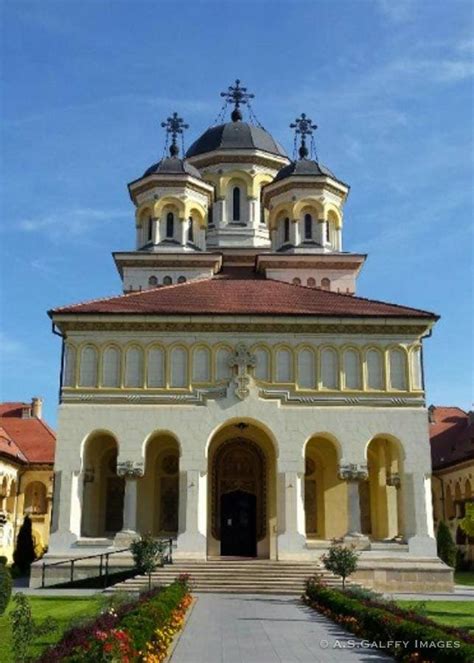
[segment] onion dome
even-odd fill
[[[265,152],[283,157],[287,157],[284,149],[266,130],[261,127],[244,122],[238,118],[230,122],[212,127],[207,130],[191,145],[186,154],[187,158],[194,157],[209,152],[219,150],[260,150]]]
[[[282,146],[261,126],[244,122],[240,106],[246,105],[250,108],[250,100],[254,98],[254,94],[248,92],[246,87],[239,85],[241,80],[237,79],[234,85],[229,86],[227,91],[221,93],[221,97],[225,98],[224,108],[229,104],[234,106],[231,115],[231,122],[208,128],[191,146],[185,154],[188,158],[219,150],[259,150],[282,157],[288,158]]]
[[[328,176],[337,179],[331,171],[323,165],[314,160],[304,158],[297,161],[293,161],[289,165],[285,166],[278,172],[273,181],[278,181],[293,176]]]
[[[142,177],[145,177],[153,174],[174,175],[181,175],[186,174],[197,178],[202,179],[200,171],[184,159],[179,158],[179,148],[177,142],[177,135],[183,134],[183,130],[189,127],[175,111],[166,121],[161,123],[162,127],[166,128],[167,134],[171,135],[171,144],[169,148],[170,156],[164,158],[147,169]]]

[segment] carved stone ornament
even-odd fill
[[[128,461],[122,461],[117,463],[117,475],[123,477],[127,479],[137,479],[143,477],[144,471],[143,462],[139,462],[127,460]]]
[[[363,481],[368,479],[368,468],[366,464],[355,464],[348,463],[340,465],[338,475],[340,479],[347,481]]]
[[[388,473],[386,479],[386,484],[389,486],[393,486],[397,488],[399,488],[401,484],[400,474],[396,473]]]
[[[248,372],[249,367],[252,368],[256,366],[256,357],[249,352],[245,343],[238,343],[235,350],[234,354],[229,358],[228,363],[229,367],[238,369],[234,378],[235,390],[235,394],[239,399],[243,400],[248,396],[250,392],[248,387],[250,382],[250,378]]]

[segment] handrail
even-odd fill
[[[66,559],[54,562],[43,562],[41,574],[41,589],[45,588],[46,572],[47,568],[66,564],[70,564],[70,583],[74,583],[74,575],[76,562],[88,559],[99,558],[99,571],[98,578],[104,577],[104,587],[107,587],[109,575],[109,556],[130,551],[129,547],[121,549],[110,551]],[[173,538],[161,540],[167,542],[168,548],[167,554],[162,554],[162,564],[173,564],[172,552]]]

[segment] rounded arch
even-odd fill
[[[245,171],[237,170],[233,170],[222,175],[220,179],[220,183],[221,193],[226,191],[234,186],[241,186],[247,196],[251,196],[252,192],[253,180],[251,175]]]
[[[315,221],[324,217],[324,208],[321,202],[317,198],[313,197],[307,197],[295,203],[293,208],[294,218],[303,218],[305,213],[309,213],[313,215]]]
[[[47,486],[42,481],[36,480],[32,480],[27,483],[24,492],[24,511],[32,514],[43,515],[47,513]]]
[[[236,426],[239,424],[245,424],[244,432],[250,429],[250,433],[255,433],[255,431],[259,431],[263,432],[268,440],[271,444],[276,458],[278,458],[279,452],[278,442],[276,437],[268,424],[260,420],[255,419],[251,417],[233,417],[218,425],[210,432],[206,441],[205,454],[207,460],[209,457],[209,452],[212,444],[218,442],[222,437],[223,432],[228,433],[229,429],[233,429],[231,433],[237,437],[240,433],[240,429]]]
[[[303,444],[302,451],[302,457],[304,457],[306,453],[308,445],[312,440],[326,440],[332,444],[336,452],[338,462],[340,462],[343,456],[342,445],[338,438],[333,434],[329,432],[325,431],[320,431],[309,434],[305,440]]]
[[[200,228],[205,228],[207,224],[207,212],[205,208],[199,203],[195,201],[187,203],[185,207],[185,218],[192,217],[193,221],[198,223]]]
[[[275,229],[277,226],[279,220],[288,217],[291,219],[293,218],[293,207],[291,203],[285,202],[280,203],[270,210],[269,215],[269,225],[270,229]]]
[[[389,389],[397,391],[405,391],[408,389],[409,381],[408,369],[409,365],[408,361],[409,357],[408,352],[406,347],[400,344],[392,344],[387,348],[388,358],[389,379],[388,381]]]
[[[172,441],[176,444],[179,451],[180,458],[182,454],[182,445],[178,435],[172,431],[168,429],[155,429],[148,434],[143,441],[141,447],[141,457],[145,462],[147,450],[152,442],[156,439],[164,439],[168,441]],[[146,471],[146,465],[145,468]]]
[[[137,208],[135,213],[136,221],[137,226],[141,227],[144,221],[147,222],[150,216],[153,216],[153,204],[147,201],[141,205]]]
[[[338,230],[342,228],[342,216],[340,210],[335,206],[329,203],[324,206],[325,218],[326,220],[334,224],[334,227]]]
[[[368,461],[368,451],[371,443],[377,440],[381,440],[386,441],[393,445],[397,452],[401,461],[405,460],[405,452],[403,444],[399,438],[391,433],[382,432],[374,435],[366,442],[364,449],[364,458]]]
[[[175,212],[179,217],[185,217],[185,213],[186,209],[185,204],[183,200],[177,197],[171,196],[165,196],[154,203],[153,213],[155,217],[160,218],[164,212],[171,211]]]
[[[89,447],[98,439],[105,438],[106,440],[110,439],[116,445],[118,453],[120,447],[118,437],[115,433],[108,429],[99,428],[89,432],[82,440],[80,444],[81,471],[85,471],[85,465],[86,457],[89,451]]]
[[[269,184],[273,181],[273,177],[268,173],[257,173],[252,179],[252,189],[251,194],[255,197],[259,197],[261,190],[265,184]]]

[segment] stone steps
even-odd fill
[[[194,592],[199,592],[267,594],[287,594],[300,595],[304,588],[305,580],[311,575],[319,575],[329,586],[340,586],[340,580],[317,563],[305,563],[281,562],[266,560],[210,560],[201,562],[181,560],[156,570],[151,575],[152,586],[171,584],[178,575],[187,574],[191,575],[191,585]],[[148,589],[148,576],[139,575],[113,586],[108,591],[137,592]]]

